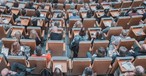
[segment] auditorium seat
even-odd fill
[[[108,18],[101,18],[101,20],[99,26],[100,27],[103,29],[105,29],[107,27],[111,27],[111,25],[113,20],[114,19],[110,17]]]
[[[36,16],[36,12],[35,9],[25,9],[26,11],[26,16],[33,17],[31,16]]]
[[[0,56],[0,71],[3,69],[9,67],[7,66],[8,64],[3,55],[1,53]]]
[[[110,27],[109,31],[108,31],[106,35],[104,32],[104,37],[108,40],[109,40],[112,38],[110,37],[114,35],[115,36],[120,36],[121,32],[122,34],[123,28],[121,27]]]
[[[26,16],[20,16],[21,23],[20,24],[20,25],[29,26],[31,21],[30,17]]]
[[[26,57],[24,56],[7,56],[8,61],[10,65],[11,65],[16,62],[20,63],[26,66],[27,66]]]
[[[133,61],[134,66],[138,66],[141,65],[145,70],[146,68],[146,64],[145,66],[146,62],[146,55],[142,55],[144,56],[137,56],[134,62]]]
[[[105,48],[106,50],[107,46],[108,48],[109,42],[108,40],[104,40],[100,41],[94,41],[93,45],[93,49],[92,53],[95,54],[96,50],[101,47]]]
[[[143,2],[143,0],[134,0],[131,5],[131,7],[139,7]]]
[[[97,22],[95,18],[84,18],[83,21],[83,27],[87,28],[86,29],[90,28],[97,27],[98,22]]]
[[[54,73],[55,68],[57,68],[61,69],[63,73],[68,73],[69,71],[69,58],[64,56],[54,56],[54,58],[53,56],[51,60],[52,62],[52,68],[53,66],[52,70]]]
[[[30,64],[31,69],[32,68],[35,67],[35,70],[30,73],[34,74],[41,74],[42,71],[46,68],[47,68],[48,64],[46,58],[44,57],[29,57],[28,60]]]
[[[128,24],[127,24],[130,20],[130,16],[119,16],[117,22],[117,26],[122,26],[125,30],[127,28]]]
[[[128,0],[128,1],[125,0],[123,1],[122,2],[121,8],[129,8],[131,6],[132,2],[133,1]]]
[[[78,57],[86,57],[86,54],[88,50],[89,52],[89,48],[91,47],[91,41],[81,41],[80,40],[79,45]]]
[[[10,51],[11,47],[11,46],[15,41],[16,43],[17,39],[7,38],[2,38],[2,41],[3,45],[5,48],[9,48]]]
[[[64,52],[66,51],[65,48],[66,47],[64,41],[62,40],[48,40],[46,44],[46,51],[50,51],[52,56],[63,56]]]
[[[74,75],[81,75],[86,67],[89,67],[91,64],[91,59],[89,58],[73,58],[72,62],[72,66],[71,73],[69,74]]]
[[[11,29],[8,29],[7,32],[4,28],[4,26],[7,24],[0,24],[0,33],[1,31],[0,39],[5,38],[7,37]]]
[[[95,74],[96,73],[98,75],[108,75],[111,69],[111,64],[112,58],[108,57],[103,57],[105,58],[95,58],[93,64],[92,63],[92,68]]]
[[[69,29],[70,30],[72,28],[76,21],[81,21],[81,18],[77,19],[69,19],[69,24],[67,24],[67,26]]]

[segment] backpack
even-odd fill
[[[52,76],[53,75],[50,69],[44,69],[41,73],[41,75],[39,76]]]

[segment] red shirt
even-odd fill
[[[35,57],[46,57],[48,63],[51,59],[51,54],[46,54],[41,56],[37,56],[34,54],[30,56]]]

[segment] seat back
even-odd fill
[[[0,65],[0,71],[5,68],[7,68],[7,62],[2,54],[0,54],[0,63],[1,67]]]
[[[29,46],[31,49],[32,54],[34,50],[35,50],[36,46],[36,41],[31,39],[22,39],[20,40],[21,44],[22,45]]]
[[[86,29],[95,27],[96,23],[96,19],[94,18],[84,18],[83,23],[83,25]]]
[[[124,17],[119,17],[117,22],[117,26],[122,26],[125,30],[127,26],[127,24],[130,20],[130,16],[126,16]]]
[[[0,25],[0,33],[1,31],[0,39],[3,38],[5,38],[7,35],[5,30],[3,26],[4,25]]]
[[[33,16],[36,16],[36,12],[35,9],[26,9],[26,16],[31,16],[29,17]]]
[[[121,46],[125,46],[129,51],[134,44],[135,42],[135,39],[127,39],[129,40],[125,39],[122,39],[117,47],[118,50],[120,47]],[[127,45],[127,43],[128,43],[128,44]]]
[[[132,4],[131,3],[131,7],[139,7],[143,2],[143,0],[134,0]]]
[[[135,15],[137,16],[132,16],[129,23],[129,27],[126,28],[130,28],[130,26],[138,25],[141,20],[143,16],[141,15]]]
[[[101,41],[94,41],[93,48],[93,54],[95,54],[96,50],[101,47],[102,47],[106,49],[108,47],[109,43],[109,41],[107,40],[103,40]]]
[[[145,68],[146,70],[146,64],[145,66],[146,62],[146,56],[145,55],[143,56],[137,56],[134,62],[133,61],[134,65],[135,66],[141,65],[144,69]]]
[[[122,8],[127,8],[131,6],[132,2],[133,1],[128,1],[130,0],[126,1],[123,1],[121,7]]]
[[[80,41],[79,44],[79,48],[78,57],[86,57],[86,54],[88,50],[89,52],[89,48],[91,47],[91,41]]]
[[[112,35],[117,36],[119,36],[122,32],[123,28],[121,27],[110,27],[110,29],[107,34],[107,38],[105,38],[109,40],[110,39]]]
[[[43,72],[44,68],[47,68],[47,62],[46,57],[29,57],[28,60],[30,64],[30,67],[36,67],[34,71],[30,72],[33,74],[40,74],[42,70]]]
[[[95,58],[93,63],[92,66],[94,68],[92,68],[95,74],[96,72],[99,76],[100,75],[108,74],[110,70],[110,67],[112,59],[113,58],[107,57],[103,58]]]
[[[4,46],[4,47],[9,48],[9,51],[11,49],[11,45],[15,42],[17,41],[17,39],[7,38],[2,38],[2,42]]]
[[[80,75],[81,75],[86,67],[89,67],[91,63],[91,59],[89,58],[74,58],[72,62],[73,67],[72,70],[71,75],[77,75],[75,76]]]
[[[100,22],[100,25],[99,26],[103,29],[104,29],[108,26],[111,27],[112,19],[113,18],[102,18]]]
[[[75,23],[77,21],[81,21],[81,17],[80,19],[69,19],[69,29],[71,29]]]
[[[54,71],[56,67],[61,69],[63,73],[67,73],[68,71],[69,61],[68,63],[69,58],[67,57],[59,56],[55,56],[53,57],[52,58],[52,66],[53,64],[52,68],[53,67],[52,71],[54,72]],[[60,68],[60,66],[61,66],[61,67]]]
[[[11,66],[14,62],[16,62],[20,63],[26,66],[26,57],[24,56],[9,56],[7,58],[9,63],[10,63]]]
[[[60,40],[49,40],[46,45],[46,50],[50,50],[51,51],[51,55],[54,56],[62,56],[65,50],[65,45],[64,41]]]
[[[122,3],[120,2],[114,2],[113,5],[114,8],[120,8]]]

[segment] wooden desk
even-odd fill
[[[102,7],[105,9],[109,9],[110,8],[110,4],[102,4]]]
[[[24,18],[26,17],[21,17],[21,25],[28,26],[30,22],[30,18],[28,17]]]
[[[7,11],[6,10],[6,7],[2,6],[0,6],[0,10],[3,12]]]
[[[82,12],[81,15],[82,18],[86,18],[87,16],[87,12]]]
[[[17,8],[13,8],[11,11],[13,14],[18,15],[18,13],[21,11]]]
[[[10,16],[2,16],[2,20],[4,20],[2,22],[7,24],[11,22],[12,17]]]
[[[96,5],[92,5],[90,6],[91,10],[96,10]]]
[[[103,23],[105,27],[111,27],[112,21],[113,20],[108,20],[110,19],[106,20],[103,20]]]
[[[24,3],[20,3],[18,7],[19,8],[25,8],[26,4]]]
[[[24,32],[24,28],[12,28],[11,38],[12,36],[13,38],[15,34],[18,30],[21,34]]]
[[[112,10],[114,11],[110,11],[110,13],[112,17],[116,17],[120,15],[118,10]]]
[[[132,68],[129,70],[125,69],[122,65],[122,63],[126,61],[131,62],[128,60],[118,60],[118,64],[120,68],[120,70],[122,73],[126,72],[130,72],[134,71],[134,67],[132,70]]]

